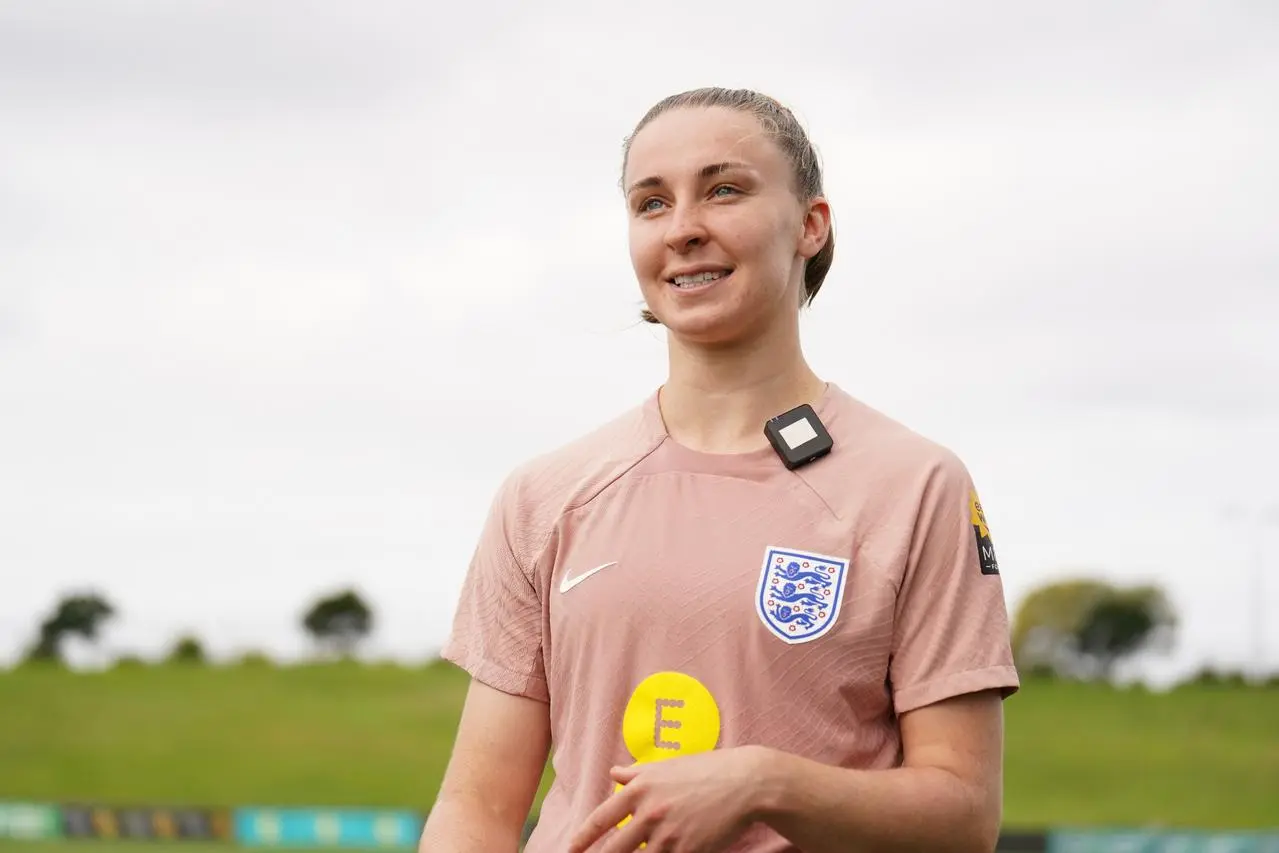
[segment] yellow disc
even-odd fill
[[[636,687],[625,709],[623,721],[623,739],[635,762],[643,763],[710,751],[717,747],[720,731],[720,713],[714,698],[708,689],[693,677],[677,672],[659,672],[646,678]]]

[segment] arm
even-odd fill
[[[859,771],[830,766],[771,750],[762,755],[756,817],[808,853],[892,852],[924,849],[957,853],[987,853],[996,847],[1002,815],[1003,718],[1001,696],[993,690],[952,698],[906,713],[901,720],[904,760],[902,767],[879,771]]]
[[[1011,652],[1003,589],[985,516],[966,467],[951,453],[932,469],[922,493],[898,596],[889,677],[899,721],[903,765],[890,770],[854,771],[771,754],[764,759],[775,781],[763,805],[764,819],[809,853],[837,850],[887,851],[921,849],[974,853],[995,849],[1002,817],[1003,701],[1019,684]]]
[[[517,552],[517,546],[543,538],[530,524],[525,509],[535,503],[520,496],[520,479],[511,476],[493,499],[463,585],[451,633],[440,654],[472,676],[449,763],[437,798],[424,827],[419,846],[420,853],[516,853],[529,812],[546,765],[551,743],[548,688],[542,650],[542,599],[532,567],[536,556]]]
[[[538,700],[507,694],[473,679],[467,695],[454,747],[435,805],[429,813],[418,848],[421,853],[517,853],[523,829],[544,770],[550,746],[548,705]]]

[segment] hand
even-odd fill
[[[726,848],[753,822],[758,774],[766,758],[767,749],[747,746],[718,750],[659,761],[612,768],[610,776],[623,786],[594,810],[573,837],[567,853],[583,853],[629,816],[634,816],[612,836],[597,853],[634,853],[643,842],[651,853],[716,853]]]

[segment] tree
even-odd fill
[[[1015,617],[1012,632],[1013,650],[1019,666],[1031,672],[1045,672],[1060,676],[1111,680],[1119,661],[1146,650],[1165,650],[1172,641],[1177,623],[1176,614],[1162,590],[1150,585],[1122,588],[1090,577],[1045,585],[1035,590],[1024,600]]]
[[[263,668],[269,669],[273,666],[273,662],[269,655],[262,651],[258,650],[248,650],[241,653],[233,659],[232,665],[241,667],[258,669]]]
[[[1092,670],[1102,679],[1111,680],[1115,666],[1121,659],[1147,649],[1164,650],[1170,646],[1177,621],[1171,605],[1161,590],[1151,585],[1117,590],[1091,608],[1076,630],[1075,645],[1078,653],[1092,663]]]
[[[63,597],[53,613],[41,623],[37,639],[27,653],[28,660],[62,662],[62,641],[69,636],[78,636],[90,642],[97,642],[102,624],[116,615],[116,609],[104,598],[91,592]]]
[[[303,626],[317,644],[345,657],[351,655],[358,643],[370,633],[373,625],[373,615],[371,609],[354,590],[347,590],[319,600],[304,615]]]
[[[206,660],[206,655],[203,647],[198,638],[191,635],[184,635],[176,641],[167,658],[170,663],[187,664],[203,664]]]
[[[1110,586],[1102,581],[1086,578],[1048,584],[1031,591],[1023,600],[1019,606],[1012,625],[1012,646],[1019,665],[1030,666],[1050,663],[1047,659],[1067,637],[1071,636],[1093,606],[1107,595]]]

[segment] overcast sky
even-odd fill
[[[219,656],[257,647],[288,657],[306,650],[298,616],[315,596],[354,584],[377,608],[373,653],[421,661],[441,645],[489,497],[510,468],[641,401],[665,376],[663,335],[641,325],[617,182],[623,136],[663,95],[706,84],[757,87],[790,104],[808,127],[824,161],[839,241],[834,270],[805,322],[807,356],[823,377],[958,452],[977,478],[1012,607],[1031,587],[1072,572],[1167,585],[1185,624],[1167,674],[1211,660],[1240,665],[1251,656],[1256,549],[1267,547],[1267,607],[1279,611],[1279,508],[1270,527],[1227,520],[1230,507],[1256,518],[1279,501],[1279,6],[1269,2],[886,3],[646,3],[623,12],[591,2],[537,4],[36,2],[0,2],[0,662],[14,660],[62,592],[100,589],[122,612],[104,639],[109,651],[160,654],[179,632],[196,631]],[[1279,626],[1268,635],[1269,662],[1279,666]]]

